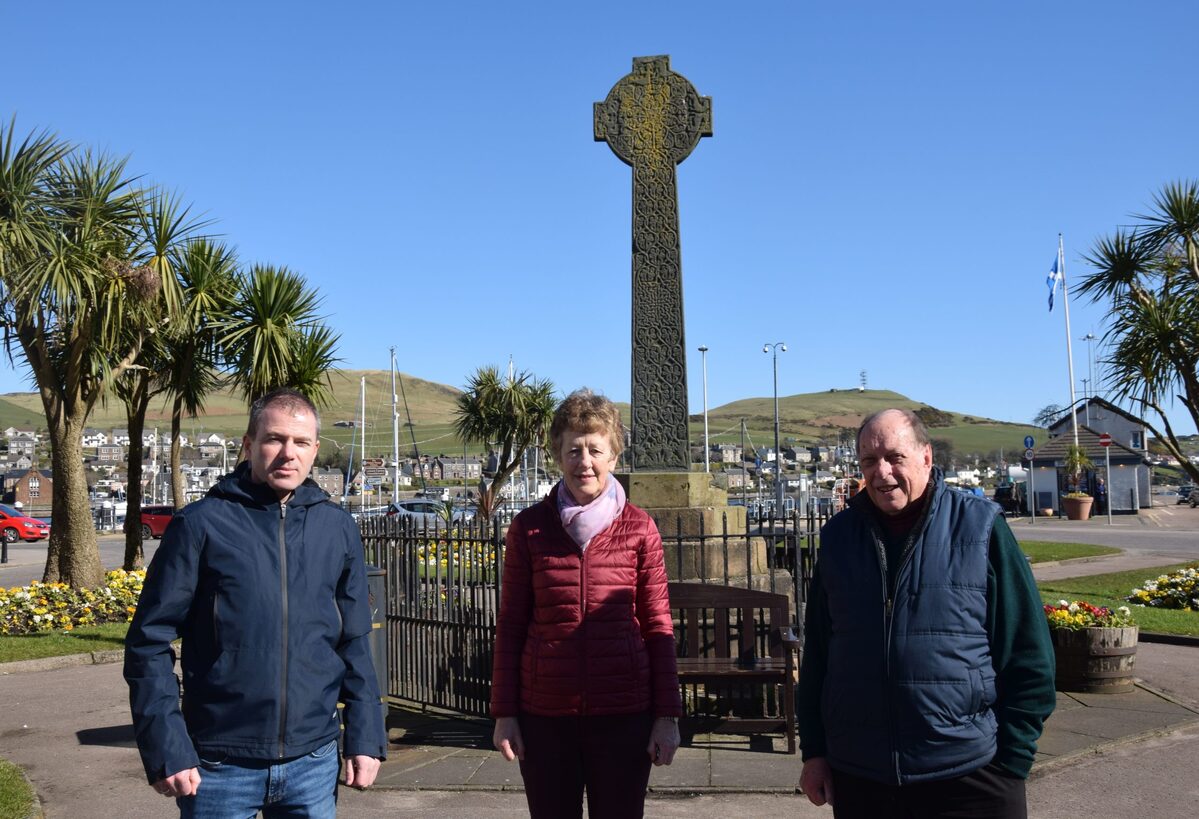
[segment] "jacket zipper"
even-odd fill
[[[898,785],[900,781],[899,754],[894,723],[894,710],[891,706],[891,647],[894,601],[894,591],[889,584],[885,540],[877,523],[868,516],[867,521],[874,541],[879,563],[883,589],[884,609],[884,679],[887,689],[886,695],[887,701],[888,731],[891,738],[891,747],[890,751],[895,778],[894,784]],[[930,508],[926,508],[907,537],[900,555],[900,561],[895,573],[897,588],[901,572],[908,563],[914,551],[914,545],[918,536],[922,534],[929,518]]]
[[[281,500],[278,533],[278,543],[280,559],[282,631],[281,668],[281,686],[278,755],[281,760],[285,755],[285,740],[287,705],[288,670],[288,578],[285,529],[286,502]]]
[[[580,698],[580,716],[587,715],[587,673],[586,660],[588,640],[587,635],[586,613],[587,609],[587,579],[586,558],[587,550],[583,550],[580,556],[580,626],[583,631],[582,642],[583,649],[580,653],[580,679],[583,683]],[[588,548],[594,545],[594,537]]]

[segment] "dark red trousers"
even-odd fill
[[[1027,819],[1025,780],[1010,775],[992,764],[962,776],[901,786],[885,784],[833,770],[833,805],[835,819]]]
[[[520,763],[531,819],[569,819],[582,816],[585,789],[590,819],[638,819],[642,816],[651,763],[647,750],[653,719],[649,713],[582,717],[549,717],[521,714],[519,720],[526,758]]]

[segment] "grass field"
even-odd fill
[[[119,649],[123,649],[125,636],[128,626],[122,623],[109,623],[96,626],[78,628],[70,632],[49,632],[29,635],[11,636],[0,636],[0,663]]]
[[[1020,541],[1021,550],[1029,557],[1032,564],[1117,554],[1121,551],[1117,548],[1084,544],[1064,543],[1037,541]]]
[[[6,760],[0,759],[0,819],[24,819],[28,816],[33,805],[33,794],[19,768]]]

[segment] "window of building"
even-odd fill
[[[40,497],[40,478],[34,477],[28,481],[29,496],[32,499]]]

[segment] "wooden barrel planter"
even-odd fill
[[[1124,693],[1132,690],[1134,683],[1133,675],[1138,634],[1138,627],[1096,627],[1073,631],[1065,629],[1051,629],[1056,658],[1056,687],[1059,691],[1089,693]]]

